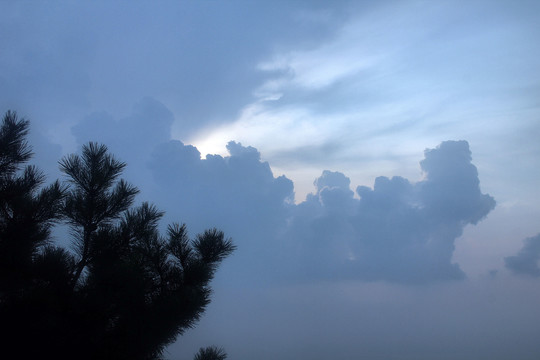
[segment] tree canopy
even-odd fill
[[[209,303],[211,291],[210,283],[221,261],[234,252],[235,246],[222,232],[214,228],[190,238],[185,224],[170,224],[165,235],[160,233],[157,225],[164,213],[149,203],[132,206],[139,189],[120,178],[126,165],[109,153],[106,146],[92,142],[83,146],[81,154],[68,155],[58,163],[67,180],[44,186],[45,177],[37,168],[26,164],[33,154],[25,139],[29,128],[29,122],[8,111],[0,126],[0,318],[4,344],[3,348],[20,358],[41,357],[91,359],[159,359],[165,348],[187,329],[193,327]],[[73,251],[55,244],[50,237],[51,227],[58,222],[69,224]],[[212,348],[201,349],[197,357],[213,359],[225,359],[222,349]]]

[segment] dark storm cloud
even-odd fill
[[[524,245],[516,255],[505,258],[505,266],[513,272],[517,274],[526,275],[534,277],[540,277],[540,269],[539,265],[540,257],[540,234],[536,235],[536,236],[528,238],[523,241]]]

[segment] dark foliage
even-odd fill
[[[212,346],[211,347],[201,348],[199,350],[197,354],[195,355],[194,360],[225,360],[227,357],[227,355],[223,349]]]
[[[164,348],[197,322],[210,300],[210,283],[220,262],[234,251],[234,245],[217,229],[208,230],[190,241],[185,225],[170,225],[166,236],[159,235],[157,225],[163,213],[147,202],[133,209],[132,205],[138,189],[118,178],[126,165],[109,154],[105,146],[91,143],[83,147],[82,155],[69,155],[59,162],[67,180],[65,186],[57,182],[43,188],[44,177],[35,167],[22,165],[32,156],[25,139],[29,122],[17,119],[16,113],[8,112],[3,120],[0,131],[0,313],[3,351],[19,358],[136,359],[159,359]],[[61,218],[71,229],[74,253],[49,243],[50,227]]]
[[[35,286],[36,276],[41,273],[36,269],[33,259],[38,256],[39,250],[48,244],[51,227],[60,218],[63,198],[65,190],[58,181],[47,187],[42,187],[44,180],[44,175],[33,166],[24,166],[32,154],[30,148],[25,140],[28,130],[29,122],[18,118],[15,112],[7,112],[0,127],[0,296],[0,301],[4,302],[7,295],[17,296],[23,289],[27,290]]]

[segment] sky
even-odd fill
[[[0,2],[0,111],[14,110],[32,122],[29,140],[35,152],[34,162],[47,172],[51,180],[61,177],[57,161],[64,155],[76,152],[88,141],[104,142],[118,158],[128,163],[124,177],[142,190],[137,201],[150,201],[166,212],[162,226],[172,222],[186,222],[191,235],[215,226],[223,230],[239,248],[222,265],[213,282],[213,300],[198,325],[177,339],[165,352],[166,359],[191,359],[200,346],[221,345],[232,359],[490,359],[538,359],[540,355],[540,187],[540,26],[538,1],[188,1]],[[61,228],[56,236],[63,241]]]

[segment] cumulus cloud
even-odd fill
[[[285,228],[289,213],[294,204],[293,182],[284,176],[274,177],[269,164],[261,160],[261,156],[257,149],[231,140],[226,147],[229,156],[208,155],[204,159],[196,147],[171,138],[171,128],[174,118],[170,111],[161,103],[151,98],[145,98],[136,104],[128,116],[117,120],[107,113],[94,113],[71,129],[79,144],[94,141],[106,143],[113,154],[128,164],[123,176],[143,190],[138,199],[153,202],[166,213],[163,225],[172,222],[185,222],[194,234],[209,227],[217,227],[233,238],[240,249],[235,254],[234,271],[242,272],[249,267],[252,279],[263,276],[271,276],[268,266],[271,257],[276,260],[279,248],[276,244]]]
[[[285,226],[288,214],[294,202],[293,182],[284,176],[274,177],[268,163],[261,161],[259,152],[254,148],[231,141],[226,145],[230,156],[208,155],[203,160],[198,150],[177,140],[158,145],[152,154],[150,166],[156,186],[151,198],[167,211],[167,220],[187,222],[191,229],[199,231],[206,227],[215,226],[225,231],[228,235],[233,237],[238,249],[232,262],[236,278],[249,279],[255,283],[263,277],[272,277],[272,262],[276,261],[278,254],[277,240]]]
[[[246,227],[253,227],[253,221],[260,217],[257,223],[263,221],[271,223],[270,218],[276,215],[283,216],[283,204],[292,204],[294,198],[292,181],[283,176],[275,178],[268,163],[261,161],[259,152],[253,147],[245,147],[233,141],[226,146],[230,156],[208,155],[203,160],[198,150],[177,140],[158,145],[152,154],[150,166],[157,184],[168,198],[177,197],[183,210],[177,210],[196,221],[226,222],[234,214],[238,214],[237,222],[245,222]]]
[[[445,141],[436,148],[426,150],[420,165],[425,177],[414,184],[402,177],[378,177],[372,187],[360,186],[353,192],[349,178],[343,173],[326,170],[314,181],[315,191],[307,196],[305,201],[295,205],[293,182],[284,176],[275,177],[269,163],[262,160],[258,149],[231,140],[226,147],[228,155],[207,155],[204,159],[196,147],[171,138],[171,124],[175,119],[163,104],[151,99],[145,99],[135,106],[130,116],[116,120],[105,114],[94,114],[72,129],[79,142],[94,140],[113,144],[111,151],[128,163],[127,177],[143,190],[143,199],[153,201],[166,212],[165,222],[186,222],[194,233],[215,225],[234,238],[239,247],[230,267],[236,281],[258,282],[262,278],[272,281],[317,281],[325,279],[356,279],[373,281],[410,282],[420,283],[460,279],[466,275],[452,259],[455,243],[466,225],[475,224],[487,215],[495,206],[494,198],[481,192],[477,168],[473,165],[469,144],[465,141]]]
[[[359,186],[356,191],[360,199],[354,198],[349,186],[349,179],[342,174],[325,171],[321,177],[314,182],[318,190],[307,197],[306,201],[298,205],[289,235],[291,240],[300,239],[302,246],[299,252],[305,261],[299,265],[299,272],[327,278],[353,278],[369,280],[383,280],[399,282],[424,282],[464,278],[464,274],[457,264],[452,262],[455,241],[462,233],[466,224],[475,224],[489,213],[495,206],[494,198],[480,192],[477,169],[471,162],[471,155],[467,141],[446,141],[435,149],[425,150],[425,159],[420,163],[425,175],[425,179],[412,185],[407,179],[397,176],[392,178],[378,177],[373,188]]]
[[[516,255],[507,257],[505,259],[505,266],[513,272],[517,274],[526,275],[534,277],[540,277],[540,269],[539,265],[540,257],[540,234],[533,237],[527,238],[523,241],[524,245]]]

